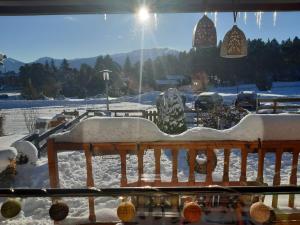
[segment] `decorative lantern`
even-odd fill
[[[183,209],[183,217],[188,221],[192,223],[197,222],[201,219],[201,209],[199,205],[197,203],[193,202],[188,202],[190,203],[186,203]]]
[[[193,38],[192,43],[193,47],[200,48],[216,47],[217,41],[216,29],[212,20],[210,19],[205,15],[199,20],[199,21],[196,25],[193,32]]]
[[[9,219],[14,217],[18,215],[20,213],[21,209],[21,204],[20,200],[16,199],[8,199],[1,207],[1,215],[5,218]]]
[[[126,202],[123,202],[118,206],[117,211],[118,218],[123,222],[129,222],[133,220],[135,216],[135,212],[136,213],[134,205],[129,201],[124,201]]]
[[[67,204],[61,201],[58,201],[51,205],[51,206],[49,210],[49,214],[51,219],[55,221],[59,221],[63,220],[67,217],[69,212],[69,208]]]
[[[271,215],[270,208],[263,203],[261,202],[257,202],[253,204],[252,205],[250,208],[250,214],[251,218],[257,222],[262,223],[267,222],[269,219]]]
[[[221,48],[220,56],[226,58],[239,58],[247,56],[247,41],[245,35],[242,30],[239,29],[236,24],[226,33],[222,43]],[[234,23],[236,23],[236,13],[234,13]]]

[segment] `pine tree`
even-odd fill
[[[123,70],[124,74],[128,77],[132,75],[131,74],[133,70],[131,62],[129,57],[127,56],[125,60],[125,62],[123,66]]]
[[[174,88],[170,88],[159,96],[156,103],[158,112],[158,122],[157,124],[160,129],[164,132],[170,134],[178,134],[184,132],[187,128],[185,121],[184,111],[184,107],[180,93]]]

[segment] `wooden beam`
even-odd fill
[[[97,13],[118,14],[135,13],[141,5],[142,1],[136,0],[0,0],[0,15],[54,15],[59,14],[63,15],[68,14],[93,14]],[[217,0],[167,0],[145,0],[143,4],[147,6],[151,12],[162,13],[193,13],[209,11],[215,12],[250,11],[300,11],[300,0],[247,0],[239,1]]]

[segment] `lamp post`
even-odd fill
[[[112,71],[108,70],[103,70],[99,72],[102,72],[103,76],[103,80],[105,81],[106,89],[106,97],[107,99],[106,104],[107,108],[107,112],[109,112],[109,105],[108,90],[108,83],[110,78],[109,76]]]

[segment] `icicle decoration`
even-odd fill
[[[277,13],[275,10],[273,13],[273,26],[275,27],[276,26],[277,18]]]
[[[214,12],[214,22],[216,28],[217,26],[217,19],[218,13],[216,12]]]
[[[244,22],[246,26],[247,23],[247,12],[244,12]]]
[[[107,14],[105,12],[104,17],[104,21],[108,20],[107,19]]]
[[[263,12],[256,12],[255,14],[256,18],[256,22],[260,30],[262,23],[262,18]]]
[[[158,26],[158,22],[157,13],[154,13],[154,24],[156,30]]]
[[[241,17],[241,13],[239,11],[238,13],[238,17],[240,18]]]

